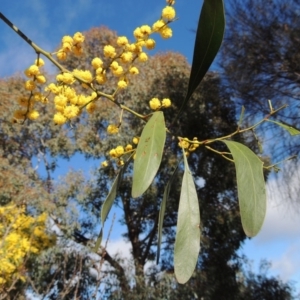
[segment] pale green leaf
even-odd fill
[[[250,237],[257,235],[263,224],[266,212],[266,195],[265,182],[263,174],[263,163],[249,148],[242,144],[237,142],[224,140],[223,142],[227,145],[233,157],[235,165],[236,171],[238,194],[240,211],[242,224],[245,234]]]
[[[141,135],[139,143],[136,152],[136,156],[134,161],[133,176],[132,193],[132,197],[135,198],[141,196],[148,188],[151,184],[159,168],[162,158],[163,151],[166,137],[166,130],[164,117],[163,112],[159,111],[154,113],[145,126]]]
[[[124,172],[132,158],[132,156],[130,156],[130,157],[122,167],[119,172],[115,179],[109,192],[107,196],[102,205],[101,210],[100,217],[101,215],[101,229],[97,240],[94,249],[96,253],[98,249],[101,244],[103,235],[103,230],[104,224],[108,215],[110,211],[117,194],[117,191],[119,187]]]
[[[166,205],[167,199],[168,199],[171,187],[172,184],[175,178],[176,173],[178,169],[178,165],[177,165],[170,179],[165,188],[163,198],[161,204],[159,213],[158,228],[158,233],[157,252],[157,264],[159,263],[160,251],[162,236],[162,232],[163,226],[164,216]]]
[[[176,236],[174,250],[174,261],[175,275],[179,283],[184,284],[191,278],[196,266],[200,249],[200,211],[196,188],[194,182],[193,178],[188,166],[187,160],[184,153],[184,163],[185,169],[183,177],[179,204]]]
[[[298,135],[300,134],[300,130],[299,130],[296,128],[288,124],[276,121],[271,120],[267,120],[267,121],[275,124],[283,128],[288,131],[290,135],[295,136],[293,135]]]

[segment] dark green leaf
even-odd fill
[[[164,117],[163,112],[159,111],[154,113],[145,126],[142,133],[136,152],[136,156],[134,161],[133,178],[132,193],[132,197],[135,198],[141,196],[148,188],[151,184],[159,168],[161,162],[166,136],[166,130]]]
[[[279,126],[283,128],[289,132],[291,134],[289,135],[295,136],[293,135],[298,135],[300,134],[300,130],[286,123],[270,120],[266,120],[268,121],[278,125]]]
[[[166,205],[166,204],[173,181],[175,178],[176,173],[178,169],[178,165],[177,165],[169,181],[166,186],[160,208],[158,226],[158,236],[157,255],[157,264],[159,263],[160,251],[161,242],[162,238],[162,232],[164,216]]]
[[[184,284],[191,278],[196,266],[200,249],[200,212],[198,198],[193,178],[188,166],[187,160],[184,153],[184,163],[185,169],[182,182],[181,192],[178,213],[177,229],[174,250],[174,261],[175,275],[179,283]]]
[[[204,0],[198,24],[194,49],[192,66],[188,89],[186,96],[180,110],[181,111],[191,96],[202,80],[211,65],[217,54],[221,45],[223,38],[225,26],[224,7],[223,0]]]
[[[235,165],[236,171],[239,204],[242,224],[245,234],[250,237],[257,235],[263,224],[266,212],[266,197],[265,182],[263,174],[263,163],[249,148],[240,143],[232,141],[226,141],[222,141],[227,145],[233,157]]]

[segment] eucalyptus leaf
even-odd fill
[[[257,235],[263,224],[266,213],[266,193],[265,182],[263,172],[263,163],[257,156],[257,155],[244,145],[240,143],[232,141],[224,140],[223,142],[227,145],[233,157],[235,165],[236,171],[238,194],[240,211],[242,224],[245,234],[250,237]]]
[[[145,126],[141,135],[136,152],[136,156],[134,161],[133,176],[132,193],[132,197],[135,198],[141,196],[148,188],[151,184],[159,168],[162,159],[163,151],[165,143],[166,135],[166,130],[164,116],[162,111],[158,111],[154,113]]]
[[[189,168],[185,154],[184,155],[184,165],[185,169],[182,182],[179,206],[176,236],[174,250],[174,261],[175,275],[179,283],[184,284],[191,278],[195,269],[197,263],[200,250],[200,211],[196,188],[194,182],[192,175]]]

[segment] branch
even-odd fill
[[[103,253],[96,253],[105,259],[118,273],[118,275],[121,287],[121,290],[126,293],[126,291],[130,291],[130,287],[127,280],[125,272],[122,266],[113,258],[110,255],[105,249],[101,247],[100,251],[104,250],[103,251]]]
[[[0,12],[0,18],[26,42],[33,48],[38,55],[42,54],[49,60],[62,72],[67,73],[71,73],[75,79],[79,81],[81,83],[86,85],[94,91],[96,92],[98,97],[104,97],[108,99],[118,106],[122,109],[125,110],[130,113],[143,120],[147,120],[147,116],[142,115],[129,108],[126,106],[115,101],[115,99],[114,95],[107,94],[100,91],[95,88],[94,87],[92,83],[86,81],[80,77],[74,74],[70,71],[64,67],[53,58],[51,53],[44,50],[36,44],[32,42],[32,40],[27,37],[22,31],[9,20]]]
[[[145,262],[149,254],[150,249],[152,245],[152,243],[157,231],[158,220],[158,216],[157,215],[154,226],[153,227],[148,236],[149,238],[149,240],[146,246],[146,248],[142,257],[142,261],[144,265],[145,263]]]

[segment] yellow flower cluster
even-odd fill
[[[161,19],[160,19],[153,24],[152,28],[153,32],[156,32],[160,34],[162,38],[167,39],[171,37],[172,37],[172,29],[167,25],[175,19],[176,13],[175,9],[171,6],[176,3],[174,2],[176,1],[167,0],[167,2],[169,5],[167,6],[162,10]]]
[[[169,98],[165,98],[161,101],[157,98],[152,98],[149,102],[150,108],[153,110],[157,110],[163,107],[166,108],[170,107],[171,105],[171,100]]]
[[[134,146],[132,144],[128,144],[124,147],[120,145],[115,148],[111,149],[109,152],[110,157],[116,159],[117,159],[117,163],[120,167],[121,166],[125,163],[124,162],[121,157],[125,154],[133,151],[134,150]],[[132,139],[132,143],[135,145],[137,145],[139,141],[139,137],[135,137]],[[101,163],[102,167],[106,167],[108,166],[108,162],[106,161],[104,161]]]
[[[47,103],[48,99],[41,94],[38,90],[38,85],[46,83],[46,78],[41,72],[40,67],[44,66],[44,61],[42,58],[38,58],[30,67],[25,70],[25,76],[29,79],[25,82],[24,86],[27,91],[30,91],[30,96],[26,97],[23,96],[18,99],[18,103],[22,108],[15,111],[13,116],[14,120],[19,121],[23,121],[27,118],[31,120],[35,120],[39,117],[39,113],[34,107],[35,102]]]
[[[64,71],[56,76],[57,82],[49,84],[45,89],[45,91],[54,95],[54,101],[55,113],[53,119],[55,124],[62,125],[68,121],[80,115],[84,106],[90,114],[96,109],[95,101],[102,95],[113,101],[117,91],[128,87],[130,76],[139,75],[139,70],[135,62],[145,62],[149,59],[146,51],[155,48],[155,40],[149,37],[154,33],[158,33],[164,38],[169,38],[173,35],[169,24],[175,19],[176,13],[172,6],[176,1],[167,0],[167,6],[162,10],[160,19],[151,26],[145,25],[136,28],[133,32],[135,40],[132,44],[126,36],[118,36],[115,45],[105,45],[99,57],[94,57],[91,62],[92,71],[75,69],[72,71]],[[25,89],[31,93],[29,99],[23,98],[19,99],[19,103],[27,109],[15,111],[14,120],[24,120],[27,118],[33,120],[37,119],[39,115],[38,111],[33,109],[34,101],[46,102],[47,100],[42,94],[35,92],[38,84],[46,83],[45,77],[41,73],[39,68],[45,63],[39,57],[35,64],[29,67],[25,72],[26,76],[30,78],[25,82]],[[77,55],[83,54],[83,43],[85,39],[83,33],[77,32],[72,37],[67,35],[62,38],[61,47],[56,53],[58,60],[65,60],[70,53]],[[111,74],[117,79],[116,90],[112,95],[103,94],[99,87],[107,82],[107,73]],[[75,87],[71,86],[76,82],[81,83],[84,88],[89,88],[92,90],[91,94],[77,94]],[[168,99],[164,99],[159,103],[150,104],[151,108],[155,110],[161,107],[169,107],[172,102]],[[107,130],[109,134],[118,133],[118,128],[114,125],[110,125]]]
[[[74,53],[75,55],[79,56],[83,53],[82,44],[84,41],[84,37],[81,32],[76,32],[73,37],[69,36],[64,36],[62,39],[62,46],[57,52],[57,58],[60,60],[64,60],[66,59],[68,54],[70,53]]]
[[[191,152],[195,151],[199,146],[199,144],[197,142],[197,137],[193,138],[193,142],[191,142],[187,139],[189,138],[184,138],[179,140],[178,146],[184,149],[185,151],[186,156],[188,156],[190,153]]]
[[[129,80],[127,75],[135,75],[139,74],[139,70],[134,64],[135,61],[144,62],[148,61],[148,56],[144,49],[150,50],[155,48],[155,40],[149,37],[151,34],[155,32],[159,33],[163,38],[170,38],[172,35],[172,31],[167,24],[174,20],[175,16],[175,11],[171,4],[162,10],[162,15],[161,19],[153,24],[152,28],[148,25],[143,25],[135,29],[133,33],[135,39],[135,43],[130,43],[126,36],[119,36],[116,42],[117,46],[107,45],[103,47],[103,56],[107,59],[109,59],[109,64],[105,67],[102,59],[99,57],[94,58],[91,63],[95,71],[95,81],[100,85],[105,83],[107,79],[106,75],[108,68],[112,73],[112,74],[118,78],[117,88],[122,89],[127,88]]]
[[[56,113],[54,115],[53,120],[55,124],[61,125],[65,123],[69,120],[78,116],[79,116],[82,107],[86,107],[87,112],[92,114],[96,107],[96,106],[93,100],[97,98],[97,93],[93,92],[87,96],[80,94],[78,95],[73,87],[70,86],[75,80],[72,74],[68,73],[64,73],[56,76],[57,84],[52,83],[47,86],[45,90],[54,94],[54,105]],[[87,73],[81,73],[77,70],[77,74],[79,74],[83,77],[88,77]]]
[[[48,248],[54,244],[54,238],[48,235],[45,230],[45,226],[47,215],[44,213],[34,218],[25,214],[25,207],[19,207],[13,204],[11,204],[6,206],[0,207],[0,288],[10,283],[12,280],[17,279],[25,280],[24,273],[24,266],[26,258],[31,254],[38,254],[43,250]]]

